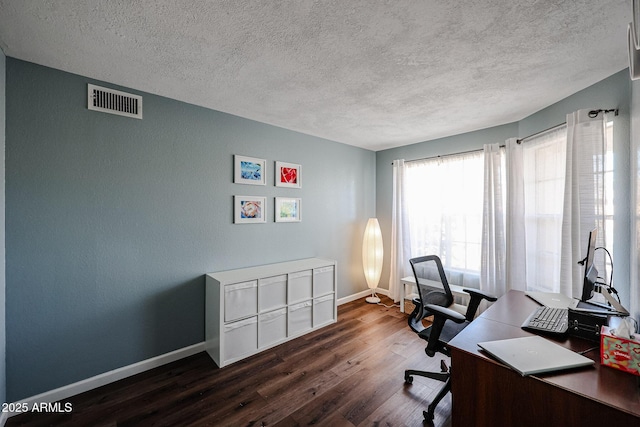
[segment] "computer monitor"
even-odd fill
[[[597,227],[589,233],[588,243],[586,256],[584,260],[584,274],[583,287],[581,301],[586,302],[594,296],[594,291],[598,274],[597,270],[594,263],[594,256],[596,247],[597,231]]]
[[[587,252],[586,257],[579,263],[584,264],[584,272],[583,287],[581,299],[577,306],[576,310],[593,311],[592,307],[600,307],[595,311],[600,311],[604,309],[611,313],[616,313],[617,315],[628,316],[629,312],[621,305],[620,300],[613,297],[612,291],[615,291],[610,283],[609,285],[595,286],[598,279],[598,272],[595,266],[594,257],[596,247],[597,229],[593,229],[589,234]],[[608,303],[586,302],[593,297],[595,292],[600,293]]]

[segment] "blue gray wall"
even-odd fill
[[[0,403],[6,402],[6,331],[5,308],[5,206],[5,124],[6,110],[5,106],[6,92],[6,57],[0,48]]]
[[[629,252],[631,243],[630,234],[630,172],[629,155],[630,151],[629,114],[631,87],[628,71],[625,69],[594,85],[564,99],[555,104],[517,122],[474,132],[377,152],[376,157],[377,170],[376,185],[376,210],[385,241],[390,241],[391,229],[392,175],[391,162],[396,159],[410,160],[439,155],[449,154],[482,148],[484,144],[502,142],[511,137],[523,137],[564,122],[567,114],[580,109],[597,108],[609,109],[619,108],[619,116],[614,119],[614,181],[615,237],[614,283],[623,301],[628,307],[629,297]],[[389,259],[388,254],[385,259],[381,281],[381,287],[388,287],[389,267]]]
[[[103,83],[7,57],[6,72],[6,220],[7,398],[12,402],[104,372],[204,341],[204,273],[316,256],[338,260],[338,297],[344,297],[366,289],[360,266],[360,244],[367,218],[375,215],[375,153],[148,94],[144,95],[144,120],[139,120],[89,111],[86,107],[87,83]],[[269,208],[267,224],[234,225],[232,202],[234,194],[267,196]],[[233,154],[268,159],[268,186],[233,185]],[[276,195],[302,197],[302,223],[274,223],[273,199]],[[273,162],[278,160],[302,164],[302,189],[282,189],[274,186]]]

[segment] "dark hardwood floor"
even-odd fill
[[[71,402],[72,412],[64,414],[27,413],[10,418],[6,426],[276,426],[280,427],[312,425],[325,426],[423,426],[422,412],[443,383],[416,376],[411,386],[404,383],[403,373],[406,368],[439,371],[440,354],[430,359],[424,352],[425,343],[406,326],[407,315],[394,308],[368,304],[362,299],[339,306],[337,323],[221,369],[216,366],[206,353],[201,353],[67,399],[63,403]],[[435,426],[450,426],[451,398],[448,394],[437,407]],[[391,304],[390,300],[383,296],[383,303]]]

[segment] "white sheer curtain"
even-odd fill
[[[411,257],[409,249],[410,245],[410,236],[407,225],[405,187],[405,163],[403,159],[394,160],[392,167],[393,179],[392,200],[391,249],[389,287],[389,296],[395,302],[400,301],[401,278],[411,274],[411,270],[408,261]]]
[[[406,215],[409,227],[407,231],[411,236],[409,258],[429,254],[434,254],[439,256],[452,284],[479,289],[481,256],[483,193],[483,154],[481,150],[473,152],[409,162],[406,163]]]
[[[598,227],[598,247],[606,240],[604,183],[605,161],[605,123],[603,113],[593,118],[589,117],[589,110],[580,110],[567,116],[566,156],[567,160],[564,195],[564,211],[562,223],[562,244],[560,272],[560,293],[577,296],[581,294],[584,267],[576,263],[585,256],[589,231]],[[603,264],[598,269],[603,272]]]
[[[507,292],[506,273],[506,232],[505,228],[506,212],[506,197],[505,149],[496,144],[485,144],[484,149],[484,198],[483,213],[480,288],[489,292],[494,295],[501,295]]]
[[[522,158],[523,201],[522,211],[524,224],[525,278],[525,290],[561,292],[560,268],[561,262],[562,232],[565,179],[565,171],[572,163],[566,157],[566,127],[563,126],[526,140],[521,144]],[[517,263],[511,266],[517,269]]]
[[[584,268],[576,263],[584,257],[588,232],[597,226],[600,233],[599,242],[605,241],[605,142],[605,122],[602,114],[589,118],[589,109],[567,115],[567,124],[528,138],[521,144],[514,138],[506,141],[505,164],[506,190],[496,175],[502,164],[498,163],[500,153],[496,146],[485,146],[485,208],[484,212],[482,288],[500,295],[510,289],[558,292],[573,296],[580,295]],[[504,216],[504,234],[500,229],[500,211]],[[502,192],[506,192],[504,210],[500,205]],[[504,254],[504,271],[500,270],[503,264],[502,254]],[[503,241],[505,246],[503,253],[500,246]]]
[[[588,110],[582,110],[568,115],[566,124],[527,138],[522,144],[515,139],[507,139],[504,150],[497,144],[486,145],[482,151],[406,163],[401,173],[396,169],[401,162],[394,162],[394,194],[392,260],[390,291],[403,275],[411,273],[406,261],[411,257],[426,254],[439,254],[453,284],[484,289],[499,296],[511,289],[556,292],[577,297],[581,292],[583,268],[576,263],[584,257],[589,231],[597,226],[599,230],[599,246],[605,240],[605,156],[606,152],[605,121],[602,113],[590,119]]]
[[[524,204],[524,177],[522,172],[524,168],[524,159],[522,146],[516,138],[509,138],[505,144],[506,164],[505,168],[506,176],[506,196],[505,243],[507,256],[505,262],[505,292],[510,289],[526,291],[526,275],[527,271],[526,256],[526,241]]]

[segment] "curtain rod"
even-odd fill
[[[566,125],[566,122],[564,122],[544,130],[535,133],[517,140],[517,143],[520,144],[526,140],[531,138],[557,129],[561,127]],[[618,117],[618,109],[608,109],[606,110],[602,109],[598,109],[589,111],[588,116],[591,118],[596,118],[600,112],[607,114],[613,112]]]
[[[482,149],[473,149],[475,150],[471,150],[442,155],[437,155],[423,158],[408,160],[404,162],[406,163],[415,162],[424,160],[428,160],[438,158],[444,158],[452,156],[481,152],[484,150]],[[393,165],[393,162],[390,163]]]
[[[543,130],[532,134],[522,138],[516,140],[517,144],[520,144],[526,140],[552,131],[560,128],[564,126],[566,126],[566,122],[564,122]]]
[[[473,153],[483,151],[483,149],[478,149],[474,150],[471,150],[443,155],[437,155],[423,158],[408,160],[407,159],[406,163],[432,159]],[[564,122],[544,130],[535,133],[519,139],[517,139],[517,143],[520,144],[526,140],[544,133],[549,132],[566,125],[566,122]],[[605,113],[605,114],[613,112],[617,117],[619,111],[616,107],[616,109],[601,109],[593,110],[589,111],[588,115],[591,119],[597,117],[600,112]],[[500,148],[506,147],[503,143]],[[390,163],[393,165],[393,162]]]

